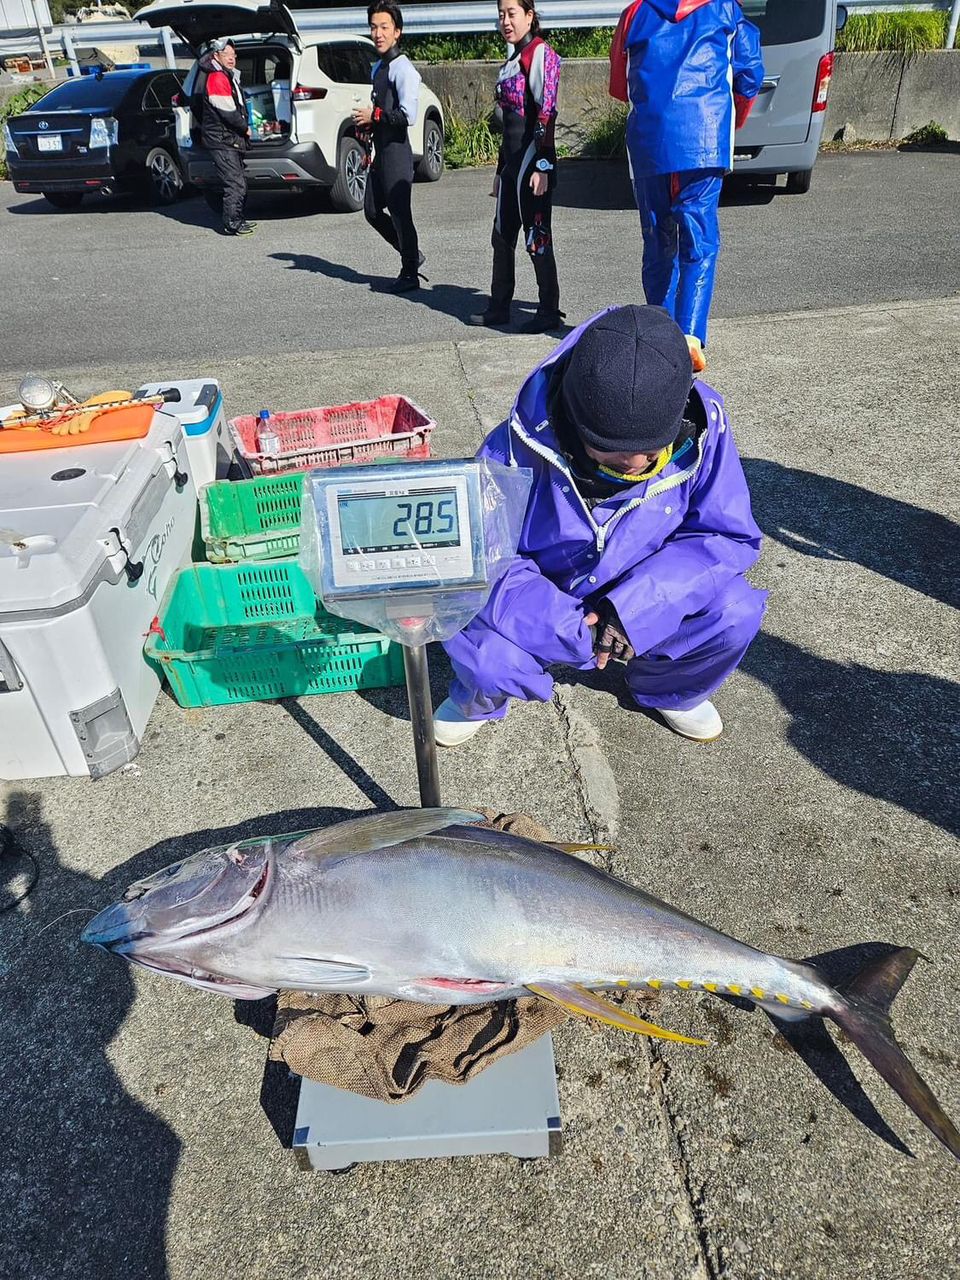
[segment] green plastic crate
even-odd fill
[[[204,486],[199,494],[201,535],[205,544],[207,560],[216,563],[261,560],[296,555],[298,551],[304,472],[294,472],[233,482],[221,481]]]
[[[171,579],[144,651],[148,659],[160,666],[180,706],[194,708],[309,694],[322,694],[404,684],[403,650],[378,632],[333,616],[318,605],[312,587],[295,559],[221,566],[200,564],[181,570]]]

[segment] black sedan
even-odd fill
[[[18,192],[41,192],[57,209],[77,208],[85,194],[97,191],[136,190],[147,193],[157,204],[171,204],[182,193],[184,181],[177,157],[172,99],[181,91],[183,74],[172,70],[123,69],[66,80],[36,102],[27,113],[9,118],[5,126],[6,158],[10,178]]]

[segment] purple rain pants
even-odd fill
[[[706,608],[684,619],[678,630],[626,664],[626,683],[633,698],[640,707],[688,710],[708,698],[734,672],[759,629],[768,593],[752,587],[742,575],[731,579]],[[506,715],[508,698],[545,701],[551,699],[554,681],[545,668],[560,661],[583,670],[596,666],[592,650],[586,640],[582,663],[571,663],[569,657],[531,654],[487,625],[482,613],[444,645],[456,673],[448,695],[468,720],[499,719]],[[571,608],[582,612],[583,606],[571,597]]]

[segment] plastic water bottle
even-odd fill
[[[276,456],[281,452],[281,440],[271,421],[271,416],[269,410],[263,409],[259,411],[256,435],[258,452],[262,455]]]

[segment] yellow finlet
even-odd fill
[[[776,1000],[782,1004],[786,1005],[790,1005],[790,997],[782,993],[775,993]]]
[[[757,987],[751,987],[750,990],[752,995],[761,1000],[765,999],[766,994],[764,989]]]
[[[672,1041],[699,1046],[709,1046],[709,1042],[684,1036],[678,1033],[663,1029],[607,1002],[588,989],[577,984],[528,984],[527,989],[559,1005],[572,1014],[591,1018],[623,1030]]]
[[[739,985],[733,984],[727,984],[727,991],[736,996],[742,996],[742,989]]]
[[[716,993],[718,989],[718,984],[705,982],[703,985],[703,989],[711,993]]]
[[[677,979],[675,982],[676,986],[684,990],[689,990],[692,984],[690,980]]]
[[[647,986],[655,990],[660,990],[661,986],[661,979],[649,979],[645,982]]]

